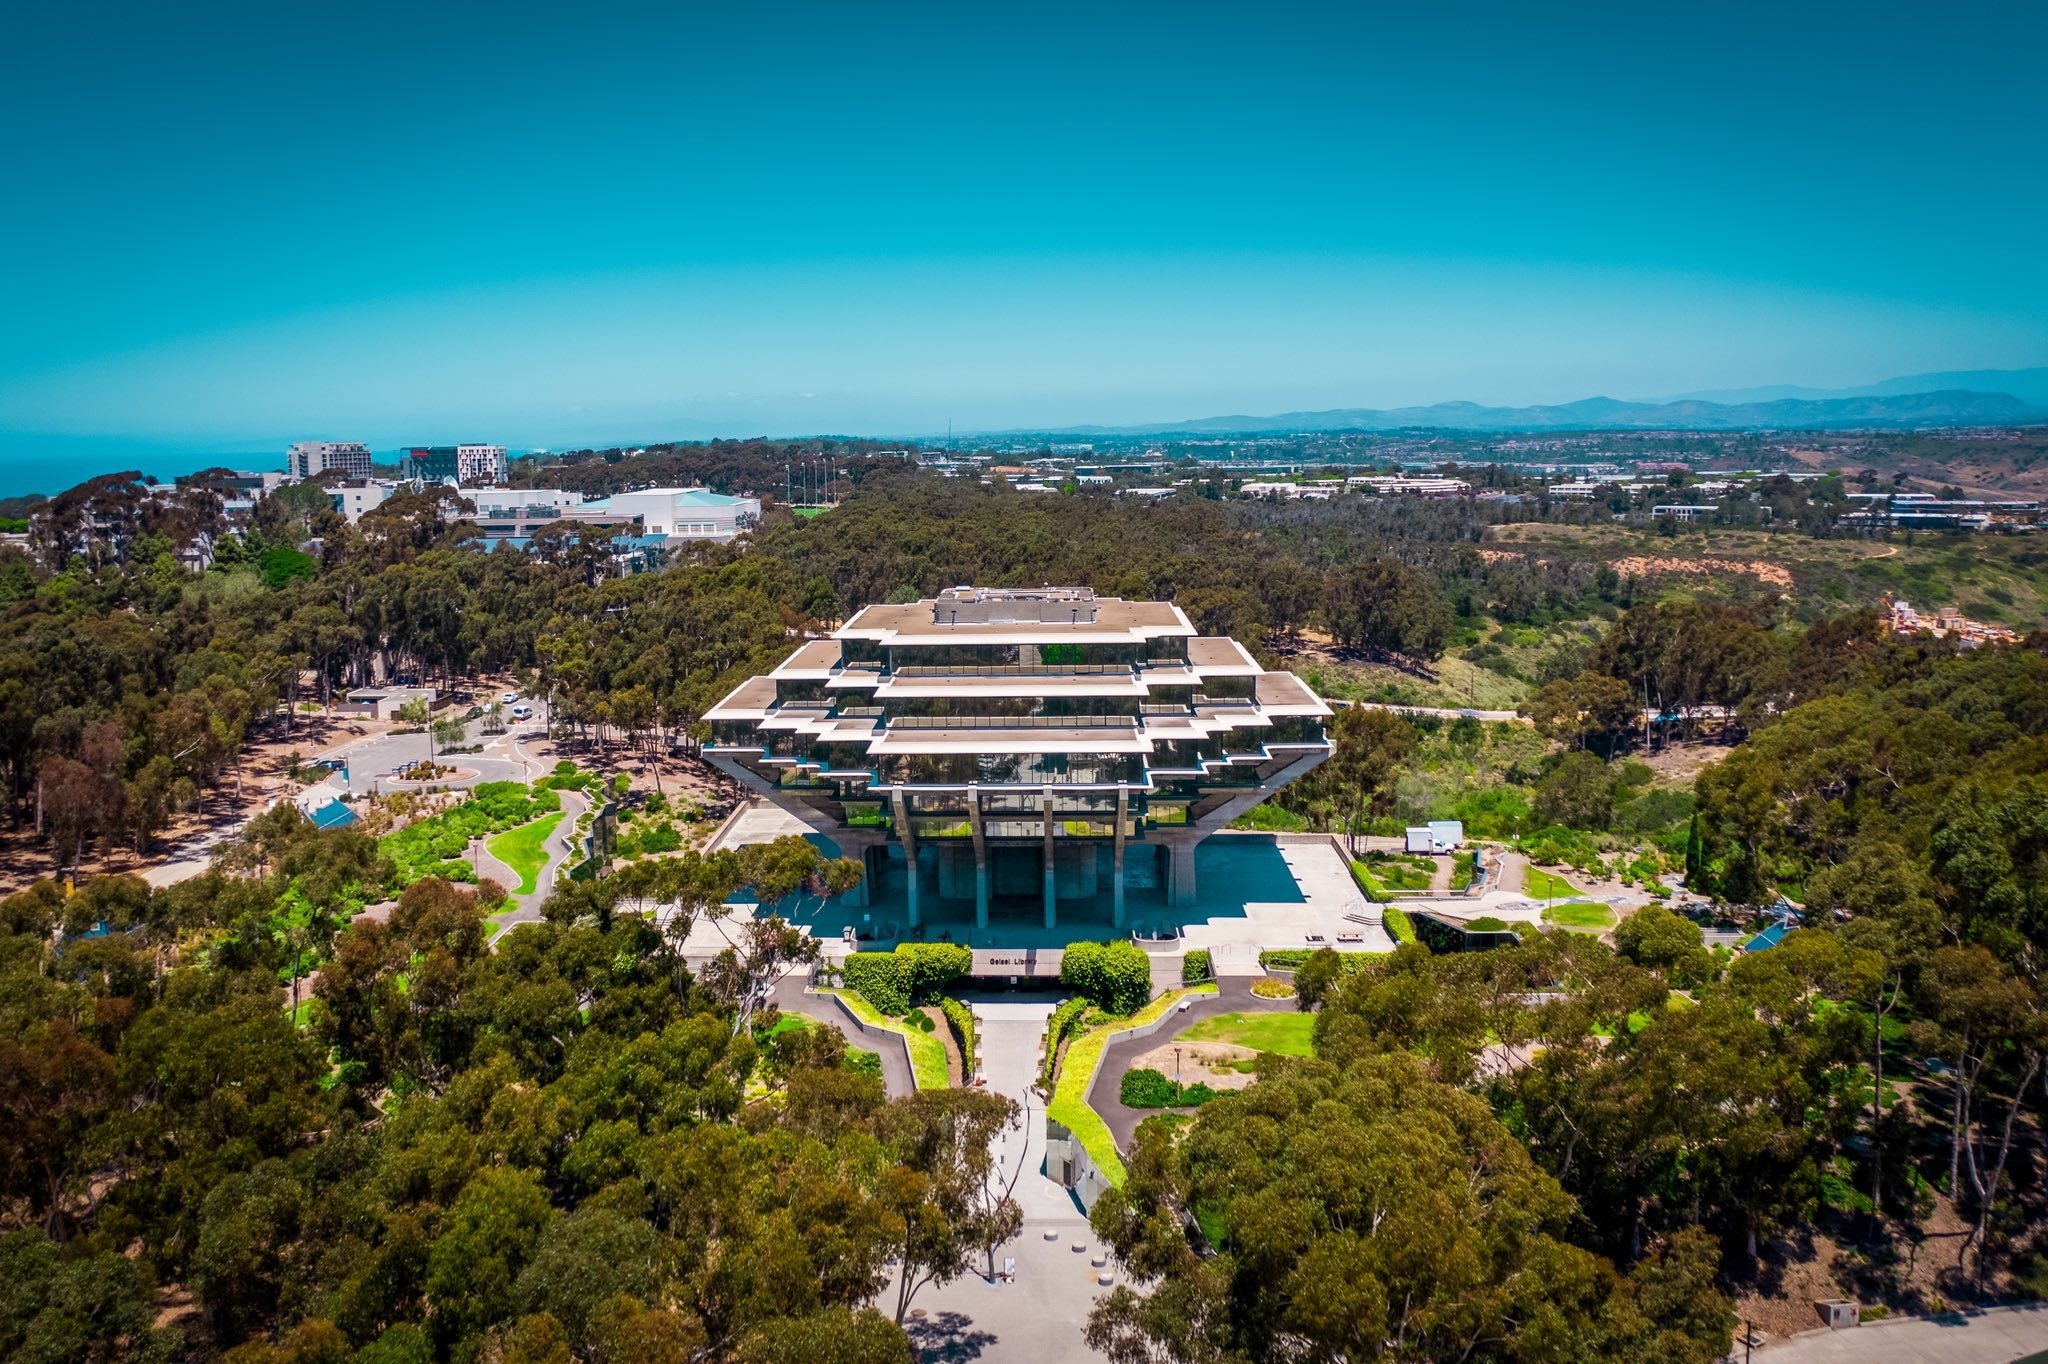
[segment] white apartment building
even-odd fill
[[[378,506],[395,492],[397,485],[389,480],[360,479],[345,482],[330,488],[335,509],[351,524],[357,523],[363,514]]]
[[[503,445],[461,444],[456,447],[456,471],[459,484],[466,486],[504,484],[507,474],[507,450]]]
[[[365,444],[356,442],[305,441],[292,444],[287,450],[287,473],[298,480],[310,479],[330,471],[338,471],[350,478],[368,479],[371,473],[371,452]]]

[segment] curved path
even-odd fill
[[[1295,1011],[1294,999],[1269,1000],[1251,994],[1252,977],[1227,977],[1218,979],[1218,992],[1212,996],[1193,996],[1185,1009],[1176,1013],[1177,1023],[1159,1032],[1125,1036],[1106,1045],[1086,1101],[1104,1119],[1121,1151],[1129,1151],[1137,1127],[1144,1119],[1168,1110],[1129,1108],[1120,1099],[1121,1077],[1137,1057],[1160,1047],[1162,1037],[1170,1037],[1199,1022],[1230,1012]]]
[[[906,1097],[916,1090],[906,1041],[899,1033],[866,1029],[834,996],[808,993],[802,974],[791,974],[778,981],[771,992],[770,1001],[781,1011],[799,1015],[840,1031],[850,1046],[860,1050],[873,1051],[879,1054],[885,1090],[890,1098]]]
[[[573,840],[577,822],[588,807],[588,800],[581,792],[563,789],[559,793],[564,816],[542,845],[548,859],[537,875],[535,889],[526,895],[509,895],[507,903],[515,907],[493,918],[493,941],[517,924],[540,921],[542,906],[553,891],[559,876],[575,851]],[[521,878],[500,860],[489,854],[487,846],[479,856],[480,865],[509,888],[517,886]]]

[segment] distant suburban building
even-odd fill
[[[1944,499],[1925,493],[1906,492],[1893,494],[1873,493],[1850,493],[1848,499],[1864,504],[1865,509],[1845,515],[1843,521],[1865,525],[1925,529],[2031,531],[2039,525],[2040,502],[2028,500]]]
[[[334,485],[329,489],[334,507],[350,524],[356,523],[364,513],[380,505],[396,491],[396,484],[388,480],[354,479]]]
[[[629,511],[616,511],[571,492],[549,489],[459,487],[455,492],[477,508],[473,519],[486,540],[523,540],[566,520],[590,525],[639,532],[639,515]]]
[[[728,542],[759,522],[762,507],[757,498],[722,496],[702,488],[655,488],[624,493],[582,504],[580,511],[589,514],[613,513],[638,518],[646,535],[667,537],[673,540],[704,540]]]
[[[179,489],[201,486],[214,490],[222,496],[222,513],[231,525],[244,526],[253,514],[256,504],[286,482],[287,475],[273,471],[222,471],[212,471],[203,479],[197,475],[179,475],[174,481]]]
[[[371,451],[364,443],[356,442],[305,441],[292,444],[287,450],[287,471],[292,477],[302,480],[314,478],[329,472],[339,472],[348,478],[368,479],[372,471]]]
[[[1290,672],[1265,670],[1234,639],[1199,636],[1182,611],[1168,603],[1099,598],[1088,588],[992,589],[955,587],[921,602],[864,607],[829,638],[806,643],[771,674],[747,680],[706,713],[713,732],[706,758],[823,834],[868,871],[852,902],[902,908],[910,925],[947,924],[978,933],[995,920],[1034,935],[1066,924],[1077,937],[1124,929],[1127,914],[1194,904],[1196,845],[1327,758],[1327,706]]]
[[[389,686],[352,689],[344,700],[335,701],[332,708],[336,714],[374,718],[387,721],[396,720],[399,709],[416,700],[425,700],[430,710],[442,708],[446,703],[440,700],[437,689],[429,687]]]
[[[507,468],[506,448],[500,445],[463,444],[451,446],[407,448],[401,462],[401,477],[428,483],[454,482],[462,486],[503,484],[506,478]]]
[[[1440,498],[1462,496],[1471,493],[1471,484],[1466,480],[1443,477],[1413,477],[1355,476],[1344,480],[1347,486],[1381,495],[1401,495]]]

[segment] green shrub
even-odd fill
[[[394,889],[402,889],[427,876],[440,876],[450,880],[473,882],[476,874],[466,859],[470,841],[503,832],[561,808],[559,797],[552,790],[530,789],[522,782],[503,781],[480,784],[472,790],[470,799],[440,814],[417,821],[381,839],[378,849],[394,863]]]
[[[971,1079],[975,1066],[977,1039],[972,1009],[958,1000],[941,996],[938,1003],[962,1056],[963,1079]]]
[[[1502,932],[1511,930],[1511,926],[1505,921],[1493,916],[1482,916],[1469,921],[1466,925],[1468,930],[1476,932]]]
[[[1312,821],[1305,815],[1271,804],[1263,803],[1255,806],[1232,822],[1231,828],[1236,829],[1281,832],[1303,832],[1313,828]]]
[[[1079,1024],[1090,1006],[1090,1001],[1083,995],[1061,1002],[1049,1019],[1041,1078],[1042,1086],[1050,1092],[1056,1074],[1060,1045]]]
[[[1305,963],[1312,954],[1314,949],[1302,948],[1300,949],[1274,949],[1262,951],[1259,955],[1259,964],[1266,968],[1295,969]]]
[[[666,822],[644,829],[640,835],[640,845],[643,851],[651,853],[677,851],[681,846],[681,836],[672,824]]]
[[[1396,943],[1413,943],[1417,941],[1413,926],[1406,912],[1390,905],[1384,908],[1383,915],[1385,928]]]
[[[1125,1073],[1120,1086],[1120,1099],[1129,1108],[1151,1108],[1199,1106],[1219,1096],[1219,1092],[1202,1082],[1180,1085],[1156,1070],[1135,1069]]]
[[[855,952],[848,957],[842,972],[846,986],[857,993],[882,1014],[899,1017],[909,1011],[911,1002],[907,981],[908,972],[904,959],[896,953],[872,952]]]
[[[1177,1101],[1179,1087],[1169,1078],[1159,1071],[1150,1069],[1133,1069],[1125,1073],[1121,1081],[1120,1098],[1126,1106],[1136,1108],[1154,1108],[1171,1106]]]
[[[1185,954],[1183,966],[1183,982],[1189,984],[1208,979],[1213,973],[1211,958],[1209,949],[1194,949]]]
[[[881,1058],[877,1052],[849,1048],[844,1055],[844,1066],[855,1073],[872,1077],[878,1080],[882,1077]]]
[[[968,974],[972,967],[972,950],[960,943],[903,943],[894,950],[905,967],[905,985],[913,1002],[926,1003],[933,1001],[951,982]]]
[[[845,985],[864,996],[878,1011],[894,1016],[903,1015],[913,1006],[933,1002],[950,982],[967,974],[973,964],[971,950],[964,945],[947,943],[904,943],[890,953],[858,952],[849,957],[844,974]]]
[[[908,1014],[908,1020],[921,1031],[928,1034],[936,1031],[936,1025],[929,1012],[919,1008]]]
[[[1078,991],[1108,1012],[1126,1016],[1143,1007],[1151,996],[1151,962],[1145,953],[1127,939],[1104,943],[1079,942],[1067,946],[1062,960],[1061,983]]]

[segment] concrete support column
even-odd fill
[[[1048,784],[1043,789],[1044,804],[1043,817],[1043,876],[1044,924],[1047,929],[1056,928],[1056,877],[1054,839],[1053,787]]]
[[[1126,826],[1129,813],[1129,787],[1119,783],[1113,840],[1113,926],[1120,931],[1124,925],[1125,907],[1124,864],[1125,860]]]
[[[978,783],[970,783],[968,790],[968,807],[976,870],[976,930],[985,931],[988,926],[990,886],[985,828]]]
[[[905,796],[899,788],[892,792],[892,804],[897,831],[905,852],[908,876],[907,887],[907,918],[910,929],[917,928],[919,921],[918,847]]]
[[[875,872],[874,861],[870,855],[873,850],[871,845],[863,845],[853,850],[860,862],[862,874],[859,883],[846,894],[846,901],[850,906],[865,907],[872,904],[870,885]]]
[[[1167,871],[1167,904],[1178,908],[1192,905],[1196,898],[1196,880],[1194,858],[1195,842],[1178,840],[1165,846],[1169,861]]]

